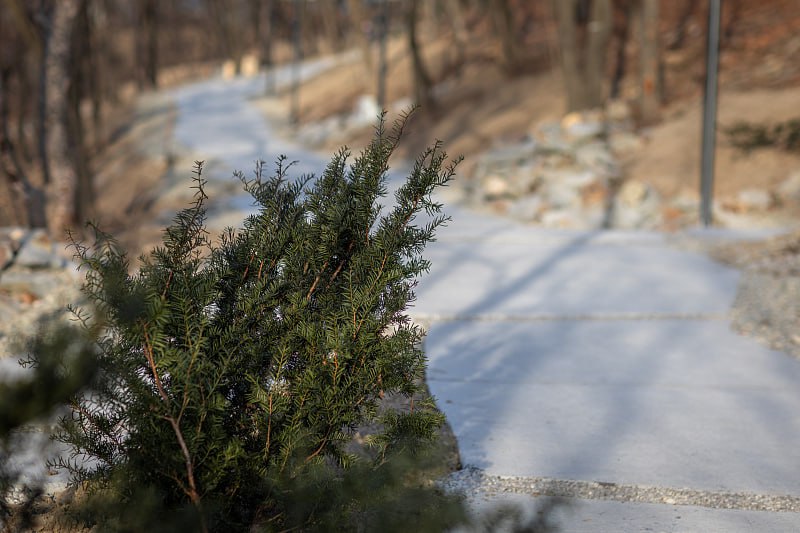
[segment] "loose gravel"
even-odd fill
[[[444,490],[463,494],[468,501],[485,500],[494,500],[505,494],[516,494],[568,498],[612,500],[612,501],[697,506],[718,509],[783,512],[800,512],[800,498],[789,496],[748,493],[704,491],[691,489],[647,486],[588,481],[563,480],[537,477],[522,477],[492,476],[477,468],[468,466],[461,470],[453,473],[441,481],[440,485]]]

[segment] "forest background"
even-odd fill
[[[349,0],[284,1],[274,0],[134,0],[1,0],[0,5],[0,226],[48,227],[59,239],[65,228],[79,228],[86,219],[107,220],[111,230],[129,226],[118,214],[135,219],[148,186],[169,168],[169,153],[160,161],[144,161],[140,154],[120,147],[131,131],[136,96],[216,74],[245,75],[299,59],[357,49],[360,60],[301,86],[297,100],[286,90],[282,97],[296,127],[352,111],[365,94],[386,108],[396,101],[423,105],[402,148],[411,154],[438,137],[451,152],[468,156],[461,172],[468,180],[482,152],[520,140],[544,120],[559,120],[567,111],[608,108],[609,102],[621,102],[644,147],[624,157],[625,176],[645,182],[665,198],[684,197],[698,201],[700,112],[704,77],[708,9],[707,2],[642,0],[403,0],[371,1]],[[792,135],[758,140],[777,126],[789,125],[799,102],[800,5],[790,0],[728,0],[722,3],[721,82],[720,118],[723,128],[745,121],[757,127],[753,152],[744,152],[720,134],[715,195],[733,213],[750,209],[741,192],[757,187],[770,196],[766,210],[779,214],[781,222],[795,220],[800,195],[779,193],[800,169],[800,156]],[[357,147],[371,137],[371,126],[332,139],[326,150],[346,142]],[[665,229],[696,223],[665,207]],[[125,175],[133,173],[141,184],[133,196]],[[386,64],[380,62],[382,42],[386,44]]]

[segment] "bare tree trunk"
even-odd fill
[[[567,96],[567,111],[585,108],[587,101],[586,88],[582,79],[576,28],[575,13],[577,6],[577,0],[553,0],[553,8],[557,19],[561,64]]]
[[[639,10],[640,66],[640,82],[641,94],[640,107],[641,119],[643,123],[651,123],[658,120],[662,91],[660,80],[660,57],[658,31],[658,0],[640,0]]]
[[[627,68],[627,63],[626,48],[630,32],[630,25],[632,8],[630,0],[623,2],[617,2],[617,8],[619,9],[618,16],[614,18],[613,31],[616,41],[615,59],[614,72],[612,78],[610,89],[610,97],[613,99],[620,98],[620,93],[621,83],[624,78]]]
[[[139,25],[136,32],[137,44],[137,56],[140,62],[139,67],[140,71],[139,76],[141,86],[153,88],[157,87],[158,59],[158,24],[159,20],[157,0],[142,0],[139,4]]]
[[[244,54],[244,47],[240,32],[241,21],[239,19],[236,3],[225,0],[210,0],[209,5],[211,10],[210,13],[216,23],[219,38],[225,55],[234,61],[236,74],[241,73],[241,61]]]
[[[374,75],[374,60],[373,62],[369,36],[364,32],[368,23],[367,16],[362,4],[362,0],[347,0],[347,5],[350,18],[351,27],[355,29],[355,34],[358,44],[361,48],[364,64],[366,68],[368,76],[372,79]]]
[[[465,53],[468,38],[466,24],[463,16],[461,7],[458,0],[443,0],[443,7],[449,20],[453,33],[454,42],[456,50],[458,69],[464,63]]]
[[[608,45],[612,24],[612,11],[611,0],[592,0],[590,20],[586,27],[588,37],[586,47],[583,52],[585,57],[587,94],[589,107],[597,107],[602,106],[605,100],[603,83],[606,78],[606,61]]]
[[[66,97],[70,86],[69,68],[71,36],[79,6],[79,0],[60,0],[54,3],[49,19],[49,29],[44,63],[46,64],[46,79],[45,119],[46,137],[45,144],[51,184],[48,193],[48,199],[52,204],[50,228],[57,236],[76,223],[76,195],[78,187],[78,178],[70,155],[66,124],[68,105]]]
[[[317,3],[320,5],[322,19],[322,23],[326,39],[330,47],[330,50],[336,52],[341,49],[340,30],[339,23],[338,2],[335,0],[322,0]]]
[[[490,4],[490,10],[495,31],[502,44],[504,69],[509,73],[513,73],[519,65],[520,60],[519,43],[509,0],[492,0]]]
[[[603,81],[605,77],[605,58],[611,25],[611,11],[610,0],[553,0],[553,9],[558,23],[561,62],[567,94],[567,110],[572,111],[602,106],[604,100]]]
[[[4,66],[10,66],[13,62],[12,70],[16,72],[18,85],[16,93],[18,98],[14,105],[16,118],[15,130],[16,138],[15,154],[25,163],[33,163],[35,149],[30,147],[28,136],[25,131],[26,124],[30,117],[30,113],[35,109],[35,98],[30,98],[37,93],[31,75],[36,66],[40,65],[43,49],[43,41],[38,28],[34,24],[27,11],[23,0],[0,0],[0,5],[3,11],[3,19],[13,27],[13,33],[19,34],[26,49],[24,53],[17,49],[6,48],[1,55],[8,54],[9,61]],[[2,27],[0,34],[6,33],[7,29]],[[12,105],[7,100],[6,105]],[[11,94],[7,92],[6,98]]]
[[[98,25],[90,7],[95,9],[99,8],[100,3],[86,0],[83,7],[82,15],[86,29],[86,61],[87,87],[92,107],[92,128],[93,132],[92,143],[95,149],[99,148],[104,138],[103,131],[102,102],[102,93],[100,84],[101,74],[101,66],[98,60],[100,45],[98,37]]]
[[[0,225],[15,225],[37,227],[46,227],[46,219],[41,191],[34,188],[28,179],[19,156],[10,137],[8,125],[9,121],[9,104],[8,99],[11,74],[10,69],[3,69],[0,73],[0,176],[5,184],[6,194],[0,199],[0,203],[4,208],[0,214]]]
[[[87,87],[92,77],[92,56],[90,25],[88,13],[89,0],[80,0],[80,9],[74,25],[71,55],[73,59],[70,63],[71,69],[70,75],[71,79],[68,95],[68,109],[67,120],[68,144],[77,177],[77,184],[75,198],[75,217],[77,221],[86,221],[93,215],[94,195],[90,162],[90,156],[86,141],[86,129],[81,110],[81,104],[84,99]]]
[[[257,41],[260,45],[260,62],[262,67],[267,71],[266,76],[266,94],[270,94],[274,93],[275,87],[273,74],[271,70],[273,66],[273,40],[274,26],[273,21],[275,5],[273,0],[267,0],[259,3],[261,10],[259,17],[263,21],[260,27],[260,34]]]
[[[430,110],[435,109],[435,103],[432,94],[432,82],[423,61],[417,35],[417,23],[419,4],[419,0],[411,0],[406,11],[406,19],[408,43],[411,55],[414,84],[414,95],[416,103]]]

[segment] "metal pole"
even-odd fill
[[[386,107],[386,87],[387,65],[387,44],[389,23],[389,8],[388,0],[383,0],[379,15],[380,46],[379,53],[378,85],[377,90],[377,103],[380,110],[384,111]]]
[[[303,0],[294,0],[293,5],[292,31],[294,50],[294,55],[291,74],[292,76],[292,82],[290,112],[290,121],[294,126],[299,123],[300,106],[299,97],[300,73],[301,62],[303,57],[301,37],[302,27],[302,20]]]
[[[703,117],[702,148],[701,179],[701,209],[700,213],[702,224],[707,227],[712,224],[712,210],[715,148],[718,83],[719,50],[720,28],[720,0],[709,0],[707,59]]]

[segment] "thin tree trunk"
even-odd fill
[[[567,94],[567,111],[574,111],[602,106],[604,102],[603,82],[605,78],[605,60],[611,25],[611,7],[610,0],[592,0],[588,2],[580,0],[553,0],[553,11],[556,17],[558,26],[561,62]]]
[[[92,3],[86,0],[83,11],[84,23],[87,29],[86,36],[86,46],[87,56],[86,60],[87,70],[87,87],[92,106],[92,125],[93,133],[92,142],[95,149],[99,149],[103,139],[102,94],[100,82],[101,77],[100,73],[101,69],[98,54],[100,47],[98,36],[98,26],[94,17],[90,12],[89,5],[92,4],[96,9],[99,3]]]
[[[374,63],[372,57],[370,42],[369,36],[364,31],[367,24],[366,14],[362,4],[362,0],[347,0],[347,6],[350,17],[351,27],[354,28],[357,41],[362,51],[362,55],[364,63],[368,75],[372,80],[374,76]]]
[[[70,85],[69,69],[71,36],[79,6],[78,0],[60,0],[54,3],[49,19],[49,29],[45,56],[46,72],[45,82],[46,86],[45,112],[46,136],[45,144],[51,182],[49,189],[48,199],[52,204],[50,224],[51,231],[57,236],[76,223],[76,195],[78,187],[78,178],[70,156],[66,122],[68,106],[67,95]]]
[[[452,28],[454,41],[457,57],[457,64],[459,69],[464,62],[466,45],[467,45],[467,30],[463,15],[458,0],[443,0],[443,7]]]
[[[139,25],[136,31],[137,45],[137,56],[139,60],[139,77],[141,87],[157,88],[158,58],[158,0],[142,0],[139,4]]]
[[[658,120],[662,91],[660,80],[660,60],[658,30],[658,0],[640,0],[640,8],[639,19],[640,29],[639,33],[640,41],[640,80],[641,96],[640,107],[641,119],[643,123],[651,123]]]
[[[81,110],[81,104],[85,95],[85,89],[92,75],[90,31],[88,12],[88,5],[90,0],[80,0],[80,10],[74,26],[71,56],[71,80],[68,96],[68,113],[67,118],[68,144],[77,177],[77,184],[75,198],[75,217],[77,221],[88,220],[91,216],[94,203],[94,195],[90,162],[90,157],[86,141],[86,129]]]
[[[36,153],[35,142],[31,141],[26,131],[26,126],[32,115],[35,115],[37,106],[29,101],[36,100],[37,93],[34,82],[29,75],[29,69],[24,68],[19,70],[18,83],[17,111],[15,129],[17,144],[21,158],[27,164],[32,164],[36,160],[35,151]],[[29,97],[33,94],[34,98]]]
[[[586,88],[583,82],[580,70],[575,14],[577,4],[577,0],[553,0],[553,10],[557,21],[561,64],[567,96],[567,110],[570,111],[584,108],[587,100],[585,93]]]
[[[514,21],[509,0],[492,0],[490,10],[496,34],[500,40],[502,45],[504,62],[504,68],[507,73],[513,73],[519,65],[520,59],[518,36],[515,28]]]
[[[241,72],[241,63],[244,52],[242,39],[239,34],[240,30],[235,3],[224,0],[212,0],[209,4],[211,11],[211,15],[216,22],[218,33],[218,39],[221,40],[224,53],[228,58],[234,61],[236,75]]]
[[[621,85],[627,69],[627,62],[626,49],[630,31],[631,12],[632,8],[629,0],[628,2],[622,2],[620,7],[621,13],[621,17],[618,22],[615,18],[614,28],[614,32],[616,39],[616,43],[614,73],[612,78],[610,90],[610,98],[615,99],[620,97]]]
[[[605,72],[606,68],[606,58],[612,22],[612,11],[611,0],[592,0],[591,15],[587,28],[588,36],[586,47],[583,52],[585,56],[587,96],[587,107],[601,107],[605,100],[603,83],[606,78]]]
[[[336,0],[321,0],[319,2],[322,19],[322,23],[326,39],[330,47],[331,51],[336,52],[340,50],[341,46],[339,28],[338,3]]]
[[[406,19],[408,43],[412,61],[412,65],[414,84],[414,90],[415,102],[427,109],[432,110],[435,108],[435,102],[431,93],[432,87],[432,82],[423,61],[417,35],[417,17],[419,5],[419,0],[411,0],[406,13]]]
[[[274,26],[273,21],[275,5],[273,0],[266,0],[261,4],[261,10],[260,17],[263,17],[258,40],[261,48],[260,61],[262,67],[267,71],[266,86],[266,93],[270,94],[274,93],[275,87],[273,74],[271,70],[273,66],[273,40]]]
[[[27,226],[27,216],[21,207],[26,204],[24,197],[24,191],[21,186],[25,178],[8,133],[9,109],[8,101],[11,72],[11,68],[3,68],[0,72],[0,180],[3,184],[4,193],[0,198],[0,226]]]

